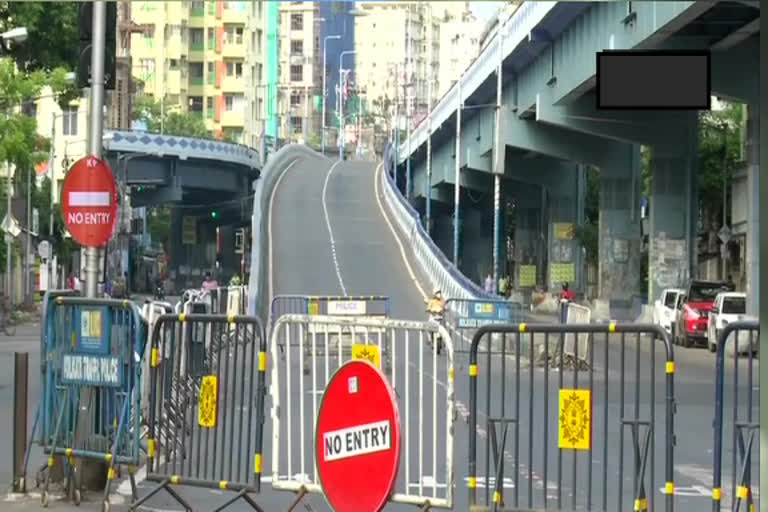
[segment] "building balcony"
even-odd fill
[[[248,9],[250,9],[250,4],[243,2],[243,8],[230,8],[222,9],[222,22],[228,24],[240,24],[245,25],[248,20]]]
[[[165,88],[167,94],[180,94],[182,89],[182,79],[180,70],[169,70],[166,75]]]
[[[221,87],[222,92],[231,92],[242,93],[245,88],[245,82],[243,77],[238,78],[233,76],[224,76],[222,80]]]
[[[190,11],[190,15],[192,18],[203,17],[205,16],[205,9],[204,7],[200,7],[198,8],[191,8]]]
[[[221,116],[221,120],[220,122],[221,126],[236,127],[244,127],[245,123],[244,121],[245,115],[242,110],[234,110],[230,111],[222,111]]]
[[[245,59],[246,55],[246,44],[240,44],[226,43],[222,45],[222,56],[225,58],[236,58]]]
[[[190,88],[194,87],[198,87],[202,88],[204,84],[204,77],[201,75],[190,75],[189,78],[189,84]]]

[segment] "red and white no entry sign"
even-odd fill
[[[387,502],[397,477],[400,451],[400,431],[399,414],[395,394],[383,373],[366,360],[353,360],[342,366],[331,378],[324,393],[318,413],[316,428],[316,461],[320,483],[327,500],[335,512],[379,512]]]
[[[105,161],[93,156],[87,156],[77,161],[70,169],[63,184],[61,202],[65,224],[74,239],[84,247],[102,247],[108,242],[112,235],[116,221],[118,196],[114,175]]]

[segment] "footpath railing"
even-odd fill
[[[134,510],[160,491],[165,490],[187,510],[192,510],[190,504],[170,486],[179,485],[236,491],[218,510],[222,510],[241,498],[256,510],[262,510],[250,495],[260,491],[262,467],[262,448],[266,385],[266,339],[261,322],[257,317],[182,313],[178,315],[161,315],[153,325],[150,354],[150,394],[147,480],[160,484],[130,505]],[[236,335],[227,335],[233,327]]]
[[[134,492],[133,472],[140,459],[140,362],[144,347],[146,327],[137,307],[130,301],[57,296],[51,309],[46,308],[44,346],[41,356],[45,359],[40,418],[40,444],[49,458],[41,497],[43,506],[48,506],[51,475],[56,457],[66,456],[66,488],[70,498],[76,503],[80,502],[80,476],[73,470],[76,459],[94,459],[106,463],[108,469],[104,500],[107,507],[117,465],[127,465]]]
[[[672,346],[663,330],[654,325],[588,325],[522,324],[517,325],[485,326],[475,333],[469,355],[469,508],[473,510],[573,510],[673,510],[674,394],[674,363]],[[586,377],[576,368],[566,382],[563,345],[566,334],[589,334],[589,364]],[[523,344],[529,348],[529,357],[533,359],[534,341],[523,343],[525,337],[532,338],[536,334],[544,335],[543,349],[546,354],[559,353],[557,364],[552,370],[545,364],[543,373],[521,369],[519,356],[509,363],[506,354],[520,354]],[[666,495],[656,504],[656,439],[661,442]],[[485,357],[479,357],[480,348],[488,345],[492,335],[502,335],[502,354],[485,351]],[[656,377],[664,378],[663,396],[656,399]],[[609,352],[609,345],[620,347],[620,363]],[[484,449],[479,448],[478,433],[485,434]],[[608,382],[608,375],[617,373],[618,381]],[[632,362],[628,370],[624,362],[627,355]],[[628,450],[633,463],[624,459]],[[660,424],[663,430],[659,435],[656,430]]]
[[[453,477],[454,413],[453,348],[450,336],[444,327],[434,323],[394,320],[389,318],[286,314],[276,320],[270,335],[272,412],[272,488],[297,493],[294,507],[309,493],[323,493],[317,470],[314,433],[323,392],[334,373],[346,362],[353,359],[366,359],[383,371],[387,351],[391,358],[391,367],[384,372],[397,397],[403,435],[401,466],[390,501],[427,507],[452,508],[454,485]],[[443,337],[445,349],[441,355],[436,353],[436,344],[428,345],[427,338],[438,334]],[[349,492],[355,493],[354,475],[350,475]],[[286,347],[284,357],[280,355],[280,346]]]
[[[712,512],[720,512],[722,502],[726,499],[725,490],[730,496],[730,504],[728,510],[737,510],[749,511],[754,510],[754,496],[752,488],[753,472],[757,472],[759,457],[759,420],[758,401],[753,391],[759,388],[759,369],[755,368],[757,359],[754,355],[759,341],[759,322],[735,322],[726,325],[718,339],[715,369],[715,387]],[[729,488],[724,489],[722,484],[724,439],[730,440],[728,448],[731,453],[729,471],[731,476]],[[725,355],[730,352],[733,356],[731,376],[732,396],[726,397],[724,392],[726,377]],[[730,412],[726,415],[725,402],[729,404]]]

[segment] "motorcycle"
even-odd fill
[[[428,315],[428,321],[442,326],[443,320],[443,314],[434,312],[427,309],[426,311]],[[442,336],[438,333],[434,335],[429,336],[428,340],[428,344],[432,349],[433,345],[433,337],[436,337],[437,345],[437,352],[439,355],[442,351],[444,342],[443,341]],[[425,301],[425,304],[428,304],[428,301]]]
[[[157,284],[155,288],[154,299],[160,301],[164,300],[164,286],[161,284]]]

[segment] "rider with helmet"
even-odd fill
[[[427,310],[431,315],[438,316],[442,316],[445,308],[445,302],[443,298],[440,290],[436,290],[433,294],[432,298],[428,301]]]

